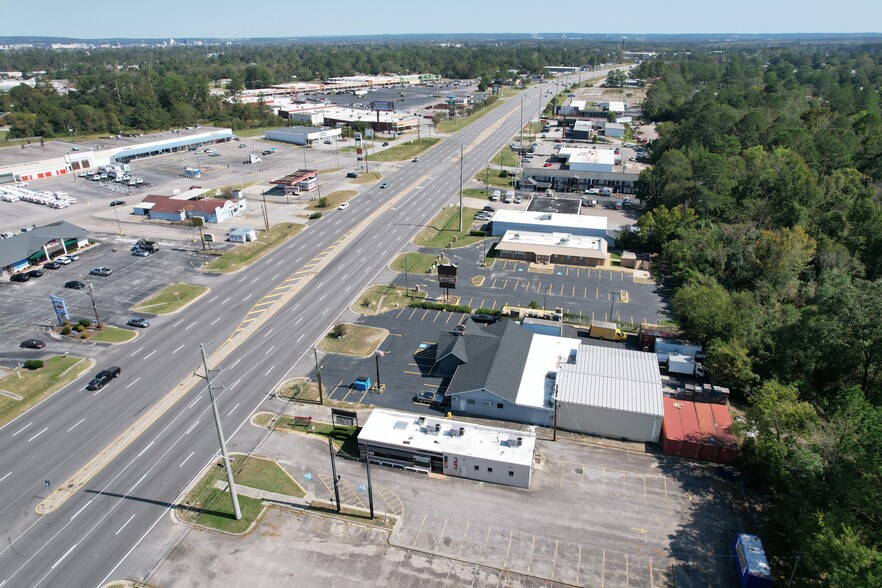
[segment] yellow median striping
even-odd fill
[[[146,411],[143,415],[64,482],[53,492],[37,505],[35,509],[38,514],[48,514],[60,507],[138,438],[158,419],[192,389],[205,380],[195,374],[186,378]],[[214,369],[231,354],[311,281],[318,272],[313,272],[311,276],[297,284],[284,296],[279,298],[274,305],[258,312],[261,316],[243,320],[231,336],[222,343],[208,359],[209,369]],[[395,197],[369,215],[354,229],[346,234],[347,238],[364,230],[388,208],[392,207],[409,194],[411,190],[426,180],[428,176],[424,175],[418,178]],[[342,249],[336,248],[333,255],[329,256],[325,263],[331,262]],[[251,324],[243,326],[247,322]]]

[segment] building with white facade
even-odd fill
[[[265,131],[265,139],[284,142],[299,145],[308,145],[316,141],[333,140],[337,140],[341,135],[341,129],[337,128],[297,126],[283,127],[271,130]]]
[[[536,439],[533,431],[517,431],[442,418],[381,409],[374,409],[358,436],[361,455],[372,463],[428,472],[434,472],[473,480],[529,489],[531,478]]]
[[[497,256],[504,259],[520,260],[530,263],[575,265],[590,267],[601,267],[607,265],[608,260],[607,243],[604,238],[578,236],[567,233],[541,233],[526,231],[507,231],[496,246]]]
[[[576,236],[593,237],[603,239],[607,237],[607,218],[602,216],[578,215],[549,212],[540,212],[509,210],[505,209],[494,212],[491,221],[491,236],[502,236],[509,231],[519,232],[554,233],[565,233]]]

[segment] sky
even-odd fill
[[[68,0],[1,0],[0,36],[55,36],[81,38],[187,38],[300,37],[336,35],[431,33],[535,33],[548,32],[645,34],[702,33],[828,33],[882,32],[882,0],[704,0],[626,0],[619,2],[585,0],[547,4],[537,0],[447,0],[440,2],[389,0],[333,0],[326,2],[311,0],[261,0],[255,3],[236,0],[124,0],[119,3],[79,3]]]

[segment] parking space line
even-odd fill
[[[506,278],[502,287],[502,289],[505,289],[507,286],[508,282],[508,278]]]
[[[492,309],[490,310],[495,310],[496,306],[498,301],[494,300],[493,303],[490,308]]]
[[[484,308],[485,299],[482,299],[481,304],[480,303],[479,308]]]
[[[402,307],[398,314],[397,316],[396,314],[396,319],[399,318],[400,318],[401,314],[403,314],[407,307]]]
[[[486,547],[489,541],[490,531],[491,533],[491,528],[489,525],[487,531],[487,535],[485,538],[485,542],[483,547],[482,548],[481,561],[482,565],[484,561],[484,554],[486,550]]]
[[[596,288],[595,297],[595,299],[599,299],[599,288]]]
[[[510,531],[510,535],[505,558],[502,568],[507,570],[507,563],[509,558],[510,552],[511,547],[513,539],[513,531]]]
[[[464,545],[468,532],[470,525],[470,521],[467,521],[461,542],[458,552],[458,555],[461,556],[462,554],[462,549]]]
[[[442,314],[440,310],[439,312],[437,312],[432,322],[434,322],[433,323],[437,321],[438,317]]]
[[[448,314],[446,321],[445,319],[445,324],[447,324],[450,320],[450,319],[454,317],[455,313],[451,312],[449,313]]]
[[[428,515],[424,515],[424,516],[417,533],[412,543],[412,546],[415,546],[426,520]]]
[[[576,573],[576,584],[579,585],[579,581],[581,570],[581,565],[582,547],[579,543]]]
[[[423,321],[425,319],[429,312],[429,309],[426,309],[424,315],[421,317],[420,321]]]
[[[515,292],[518,288],[520,280],[518,279],[517,278],[515,285],[514,284],[513,290],[515,290]]]
[[[533,560],[535,553],[535,547],[536,537],[537,536],[533,535],[532,540],[531,552],[529,562],[527,569],[527,573],[529,574],[531,572]]]
[[[438,551],[446,529],[446,525],[447,525],[449,519],[445,519],[444,523],[442,526],[441,532],[439,534],[438,539],[434,548],[433,551]]]
[[[553,579],[555,575],[557,553],[558,555],[559,540],[555,540],[555,548],[552,563],[552,569],[551,578]]]
[[[490,287],[491,289],[496,287],[497,278],[495,278],[494,277],[493,282]]]

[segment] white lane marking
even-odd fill
[[[279,277],[280,275],[281,274],[277,274],[271,278],[271,282],[272,281]]]
[[[12,472],[10,470],[10,472],[6,474],[6,475],[1,478],[0,477],[0,482],[1,482],[11,475]]]
[[[264,338],[270,335],[274,329],[272,328],[270,328],[268,332],[264,335]]]
[[[154,443],[154,441],[152,441],[138,453],[137,457],[140,458]]]
[[[70,432],[80,424],[84,422],[85,420],[85,418],[82,419],[67,430],[66,432]]]
[[[187,430],[184,434],[188,434],[198,425],[200,421],[198,420],[192,424]]]
[[[300,303],[297,303],[292,309],[292,311],[297,309],[300,305]]]
[[[93,499],[91,500],[90,500],[85,504],[72,516],[71,515],[70,521],[72,521],[86,508],[90,505]]]
[[[241,357],[235,361],[230,367],[230,369],[234,368],[241,360],[242,359]]]
[[[265,373],[265,376],[269,375],[273,370],[275,366],[271,366],[269,370]]]
[[[190,408],[196,404],[200,399],[198,396],[186,407],[189,408]]]
[[[123,524],[115,534],[115,536],[119,534],[131,521],[136,515],[132,514],[130,518]]]
[[[231,390],[234,388],[241,382],[242,378],[239,378],[236,382],[231,385],[228,389]]]
[[[210,326],[212,326],[220,320],[221,320],[222,317],[219,317],[210,323]]]
[[[276,266],[280,265],[286,261],[283,259],[275,265],[278,265]]]
[[[243,302],[247,300],[251,297],[252,297],[252,294],[250,294],[248,295],[242,299]]]
[[[184,329],[187,330],[196,324],[197,324],[198,321],[195,321],[189,325]]]
[[[259,276],[257,277],[249,283],[251,283],[252,284],[260,280],[260,277]]]
[[[173,324],[173,327],[176,327],[182,323],[185,319],[180,319],[180,320]]]
[[[130,355],[130,356],[134,356],[138,354],[138,353],[144,349],[143,345],[142,347],[138,348],[135,352]]]
[[[265,356],[269,354],[275,347],[275,345],[274,345],[270,347],[265,354]]]
[[[237,281],[238,282],[240,283],[246,279],[247,279],[247,275],[245,276],[244,276]]]
[[[345,281],[349,274],[350,273],[346,273],[343,277],[342,275],[341,281]]]
[[[45,428],[35,435],[29,439],[28,438],[28,442],[32,441],[38,437],[47,430],[48,430],[48,427],[45,427]]]
[[[209,300],[208,301],[209,303],[214,301],[215,300],[220,296],[218,295],[216,295]]]
[[[304,334],[301,334],[296,341],[297,342],[298,342],[303,338]]]
[[[195,451],[194,451],[190,453],[179,466],[179,468],[183,467],[186,463],[195,453]]]
[[[295,326],[300,323],[303,319],[302,315],[301,317],[297,319],[293,325],[294,326]]]
[[[363,248],[358,248],[360,249],[356,250],[355,254],[357,255],[357,254],[361,253],[361,252]]]
[[[174,354],[178,351],[184,347],[184,344],[182,344],[171,353]]]
[[[265,261],[268,265],[273,259],[274,258],[270,256],[265,259]]]
[[[126,385],[126,389],[130,388],[132,386],[140,380],[140,377],[138,377],[127,386]]]
[[[222,301],[221,304],[225,304],[227,302],[232,298],[230,297],[228,297]]]
[[[144,359],[146,360],[147,359],[157,352],[157,350],[155,350],[153,351],[143,358]]]
[[[345,288],[343,292],[344,294],[348,292],[352,287],[352,284],[351,284]]]
[[[12,437],[14,437],[25,430],[29,427],[32,426],[33,422],[29,423],[16,432],[17,433],[12,434]]]
[[[73,546],[52,565],[50,569],[54,570],[77,546],[79,544],[74,544]]]
[[[230,416],[235,410],[239,405],[241,403],[237,403],[227,414],[227,416]]]

